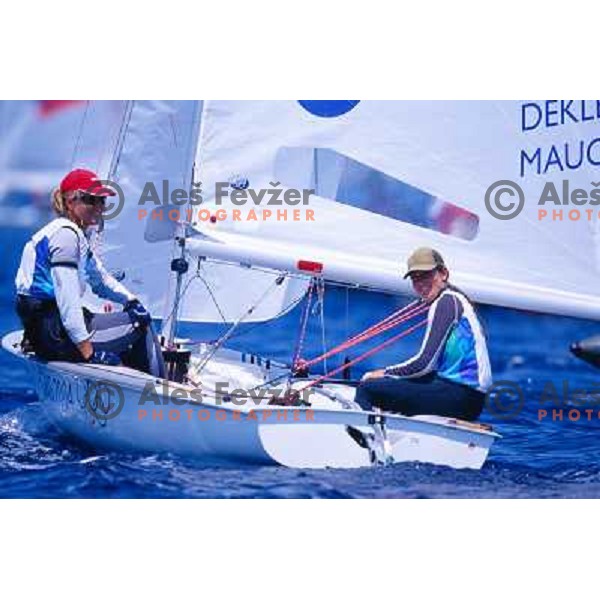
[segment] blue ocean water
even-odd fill
[[[487,330],[495,380],[513,380],[522,386],[527,396],[523,412],[505,419],[497,406],[483,414],[482,421],[489,423],[504,437],[493,446],[487,463],[481,471],[462,471],[426,465],[407,464],[375,469],[343,470],[297,470],[273,467],[206,468],[194,461],[176,456],[134,455],[115,452],[94,452],[59,434],[47,421],[20,362],[0,351],[0,497],[65,497],[74,498],[105,497],[308,498],[399,497],[418,498],[513,497],[600,497],[600,427],[596,408],[590,421],[582,414],[578,421],[569,421],[565,406],[562,420],[538,419],[538,408],[547,408],[550,414],[553,404],[540,404],[541,393],[550,384],[561,393],[565,379],[573,389],[592,391],[600,389],[600,373],[569,355],[569,343],[600,331],[600,325],[580,320],[520,313],[502,309],[480,309]],[[398,298],[332,289],[326,292],[325,303],[327,345],[334,344],[400,306]],[[230,345],[287,361],[297,333],[299,308],[268,328],[249,326]],[[19,327],[13,311],[13,276],[28,232],[20,228],[0,230],[2,261],[0,268],[0,334]],[[419,335],[375,355],[352,374],[358,377],[363,371],[401,360],[417,347]],[[317,354],[322,350],[317,316],[312,316],[305,356]],[[213,328],[201,327],[180,333],[209,339],[217,333]],[[583,408],[572,402],[572,408]]]

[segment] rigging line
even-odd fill
[[[103,120],[107,114],[110,121],[107,125],[106,129],[103,133],[103,141],[99,146],[94,170],[104,176],[106,172],[104,165],[108,167],[112,159],[119,134],[126,106],[126,101],[121,101],[118,105],[118,111],[116,101],[108,100],[99,102],[105,102],[106,109],[99,109]],[[121,113],[120,117],[116,113]]]
[[[250,315],[251,315],[271,292],[271,290],[285,281],[288,273],[281,273],[277,279],[269,286],[261,296],[230,328],[215,344],[212,349],[203,360],[197,369],[196,373],[200,373],[214,355],[231,336],[237,327]]]
[[[323,354],[327,352],[325,324],[324,304],[325,298],[325,281],[321,277],[318,284],[319,286],[318,291],[320,311],[321,337]],[[325,372],[327,372],[327,357],[323,357],[323,367]]]
[[[290,373],[286,372],[272,379],[257,385],[249,390],[249,392],[253,392],[264,387],[272,385],[272,384],[282,380],[282,379],[286,379],[289,378],[289,374]]]
[[[413,297],[416,295],[408,289],[405,291],[393,291],[384,288],[362,284],[352,283],[340,281],[336,281],[324,278],[325,284],[329,287],[339,288],[343,289],[365,291],[375,293],[380,293],[385,295],[394,297],[398,296],[403,297]],[[249,268],[260,272],[271,273],[278,272],[274,269],[270,269],[265,267],[260,267],[253,265],[243,265],[230,261],[206,257],[206,260],[217,263],[243,268]],[[288,277],[295,279],[305,280],[310,276],[292,272],[288,272]]]
[[[189,287],[193,281],[197,276],[197,274],[194,274],[193,276],[189,278],[180,295],[182,301],[187,292],[189,288]],[[174,305],[170,313],[164,318],[163,322],[165,322],[169,320],[173,315],[175,310],[175,306]]]
[[[295,365],[301,357],[305,337],[306,333],[308,320],[315,282],[315,278],[311,278],[307,292],[306,302],[301,316],[296,346],[292,359],[292,365]]]
[[[197,275],[204,284],[216,308],[219,313],[223,323],[227,323],[227,320],[211,288],[205,278],[201,274],[201,264],[197,271]]]
[[[385,341],[374,348],[360,355],[348,363],[345,363],[329,372],[328,372],[312,381],[304,387],[295,390],[296,393],[300,393],[316,385],[349,367],[354,365],[364,360],[377,352],[382,350],[393,343],[406,336],[427,323],[427,319],[424,319],[410,328]]]
[[[354,335],[341,344],[342,345],[358,343],[358,342],[385,331],[390,328],[400,324],[405,321],[409,320],[428,310],[428,305],[420,301],[415,301],[392,313],[380,321],[370,326],[366,329]]]
[[[381,329],[392,323],[397,324],[414,316],[420,311],[427,309],[425,305],[421,300],[416,300],[393,312],[386,317],[370,326],[366,329],[357,333],[346,340],[343,344],[347,342],[352,342],[356,340]]]
[[[244,264],[230,260],[217,259],[207,256],[202,257],[207,261],[216,264],[233,267],[234,268],[247,270],[250,269],[254,271],[270,274],[279,274],[282,272],[274,268],[262,267]],[[287,272],[287,277],[294,279],[298,279],[306,281],[310,279],[310,275],[306,275],[289,272]]]
[[[284,307],[276,315],[269,319],[269,322],[273,321],[286,314],[291,309],[301,302],[306,293],[302,293],[291,301]],[[247,327],[244,331],[239,331],[233,334],[229,339],[236,339],[246,335],[258,327],[265,326],[265,322],[255,322]],[[190,346],[205,344],[207,340],[194,340],[186,342]]]
[[[345,291],[345,338],[348,339],[349,335],[349,288],[346,288]]]
[[[363,341],[363,337],[392,320],[404,316],[406,320],[415,316],[418,316],[419,312],[412,312],[419,306],[420,301],[416,300],[403,307],[382,320],[363,331],[346,340],[339,345],[331,349],[326,355],[329,356],[348,348],[355,344],[346,347],[340,348],[339,347],[349,342],[356,340],[356,343]],[[302,293],[285,306],[281,311],[270,320],[274,320],[284,315],[301,301],[306,293]],[[229,339],[237,339],[250,333],[258,327],[264,326],[264,323],[258,322],[251,325],[243,331],[239,331],[232,334]],[[348,314],[349,312],[349,290],[358,288],[356,285],[345,284],[336,282],[327,282],[327,286],[345,289],[348,301]],[[241,268],[240,266],[228,261],[223,261],[218,259],[206,258],[207,262]],[[255,267],[250,267],[254,270],[271,274],[276,272],[271,269]],[[206,340],[196,340],[192,341],[187,341],[188,345],[198,345],[207,343]],[[288,273],[289,276],[296,279],[304,279],[306,277]],[[321,356],[309,361],[309,365],[319,361]],[[402,323],[401,320],[394,323],[394,325]],[[375,333],[382,332],[388,330],[386,328]],[[349,323],[346,330],[349,331]]]
[[[131,118],[134,101],[126,101],[124,108],[118,133],[112,155],[111,161],[107,175],[108,182],[114,181],[124,145],[126,135]],[[101,230],[97,230],[94,236],[94,244],[92,248],[95,251],[102,257],[102,247],[104,231],[103,225]]]
[[[405,292],[401,291],[389,291],[391,290],[361,284],[341,282],[325,279],[326,286],[352,290],[359,290],[385,294],[392,296],[414,296],[414,294],[407,289]],[[205,260],[218,264],[227,265],[239,268],[251,269],[259,272],[272,273],[277,273],[277,269],[271,269],[264,267],[260,267],[253,265],[243,265],[232,260],[228,260],[216,259],[206,256]],[[288,272],[288,277],[295,279],[306,280],[310,276],[292,272]]]
[[[295,298],[283,308],[282,307],[281,311],[271,318],[269,321],[275,320],[284,315],[288,312],[300,302],[305,295],[305,293],[303,293]],[[230,337],[230,339],[235,339],[243,336],[247,334],[257,328],[265,325],[265,322],[256,322],[249,326],[246,330],[237,332]]]
[[[88,112],[90,101],[86,100],[85,108],[79,129],[79,132],[75,144],[71,160],[70,168],[73,169],[74,167],[75,161],[78,154],[81,139],[83,135],[83,131]]]
[[[120,161],[128,129],[130,124],[135,101],[129,100],[126,104],[124,109],[123,116],[119,130],[108,174],[108,180],[114,180]]]
[[[381,334],[387,331],[395,328],[399,325],[428,311],[424,308],[404,317],[399,318],[371,331],[362,334],[352,339],[329,351],[326,356],[332,356],[357,345]],[[321,357],[316,357],[318,358],[308,362],[309,366],[324,359]]]
[[[177,125],[174,117],[172,113],[168,117],[169,122],[173,138],[174,147],[178,150],[180,144],[178,140],[178,134]],[[185,182],[186,174],[185,169],[185,165],[182,165],[181,172],[182,185],[184,186]]]
[[[398,325],[424,313],[429,309],[425,306],[420,306],[418,302],[414,302],[393,313],[387,317],[339,344],[325,353],[314,358],[306,361],[306,366],[311,366],[329,357],[333,356],[358,344],[397,326]]]

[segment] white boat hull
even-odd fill
[[[203,393],[199,400],[197,388],[160,380],[127,368],[55,362],[46,363],[22,354],[17,345],[22,332],[15,332],[2,339],[4,349],[27,362],[33,375],[32,383],[51,421],[62,431],[95,448],[110,448],[126,451],[176,454],[195,457],[208,465],[243,463],[282,465],[297,468],[348,468],[416,461],[461,468],[478,469],[484,464],[491,446],[498,435],[478,425],[437,417],[407,417],[349,409],[331,398],[335,394],[342,398],[354,394],[351,387],[339,384],[326,386],[311,396],[311,406],[294,407],[267,405],[265,401],[251,400],[240,406],[230,400]],[[218,377],[243,384],[265,380],[265,367],[243,361],[244,355],[225,350],[215,357],[203,374],[203,389],[213,389]],[[349,435],[347,427],[353,428],[355,435]],[[360,444],[356,437],[356,431],[364,443]]]

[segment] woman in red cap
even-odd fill
[[[109,274],[91,248],[88,239],[91,228],[102,224],[102,215],[107,197],[116,195],[114,191],[104,185],[94,172],[83,169],[75,169],[65,176],[60,185],[52,194],[52,204],[57,217],[36,233],[25,246],[16,279],[17,297],[17,311],[25,329],[24,347],[33,350],[41,359],[118,365],[122,361],[129,366],[160,376],[164,371],[161,355],[154,342],[150,314],[132,294]],[[82,297],[87,283],[97,296],[124,305],[123,313],[94,314],[82,306]]]

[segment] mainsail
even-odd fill
[[[594,221],[569,219],[567,205],[561,220],[539,219],[539,198],[545,183],[552,180],[559,191],[567,178],[572,189],[588,189],[600,172],[591,160],[577,169],[555,168],[544,174],[535,169],[536,148],[560,147],[567,140],[578,140],[599,129],[596,123],[568,120],[556,127],[528,127],[523,121],[523,101],[436,102],[361,101],[333,114],[311,109],[310,104],[293,101],[206,101],[196,160],[208,208],[222,208],[214,194],[218,184],[229,181],[233,174],[254,189],[312,187],[317,192],[309,198],[315,221],[263,219],[264,210],[287,208],[248,204],[239,208],[243,218],[214,223],[198,221],[194,227],[214,241],[192,242],[195,252],[243,262],[293,268],[301,260],[319,262],[324,276],[397,292],[409,291],[400,276],[407,255],[418,246],[431,245],[442,252],[450,266],[453,281],[479,302],[522,309],[592,318],[600,318],[600,282]],[[511,180],[521,187],[526,199],[521,213],[512,220],[496,219],[485,206],[486,190],[497,181]],[[440,215],[454,212],[457,228],[442,224]],[[259,216],[251,221],[243,217],[254,210]]]

